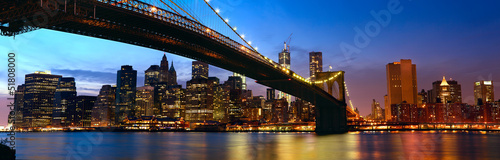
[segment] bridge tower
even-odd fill
[[[344,71],[338,71],[334,72],[315,72],[315,79],[314,83],[319,86],[320,86],[333,97],[334,97],[344,105],[340,105],[332,104],[331,101],[320,100],[316,100],[316,133],[320,134],[339,133],[343,133],[347,132],[347,118],[345,93],[344,80]],[[339,94],[333,94],[337,92]]]

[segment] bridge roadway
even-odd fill
[[[2,36],[12,36],[42,28],[87,36],[121,42],[167,52],[202,61],[227,70],[243,74],[256,80],[256,82],[285,92],[315,104],[316,108],[316,132],[320,134],[339,133],[347,132],[346,100],[338,100],[320,88],[289,70],[282,68],[275,62],[215,31],[197,22],[180,15],[134,0],[13,0],[0,0],[0,28]]]

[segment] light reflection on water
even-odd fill
[[[17,157],[21,159],[84,159],[103,159],[107,160],[116,159],[166,159],[170,160],[181,159],[194,159],[198,160],[211,159],[228,159],[233,160],[260,159],[282,159],[289,160],[312,159],[491,159],[500,158],[500,134],[496,133],[492,134],[410,132],[388,133],[374,132],[319,136],[312,133],[185,133],[164,132],[156,133],[143,132],[127,133],[105,132],[55,132],[53,133],[18,133],[17,140]]]

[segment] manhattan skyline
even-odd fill
[[[361,6],[357,5],[358,1],[342,2],[324,2],[329,4],[302,4],[297,1],[284,3],[279,1],[252,2],[230,3],[235,6],[232,10],[221,7],[222,14],[230,16],[232,24],[238,25],[238,30],[246,34],[254,43],[262,54],[276,61],[284,40],[292,33],[291,52],[291,69],[306,78],[309,74],[308,56],[311,51],[323,52],[323,70],[327,71],[330,64],[334,70],[346,70],[346,80],[353,105],[359,109],[362,115],[370,114],[370,104],[373,98],[382,103],[386,92],[385,64],[410,58],[417,68],[417,91],[432,89],[432,83],[445,76],[461,83],[464,103],[471,103],[473,95],[473,82],[481,80],[491,80],[495,83],[500,81],[500,67],[497,63],[499,48],[500,11],[494,9],[498,2],[455,3],[422,1],[401,1],[402,11],[398,14],[393,14],[390,23],[381,29],[380,33],[372,38],[368,46],[362,49],[360,53],[347,56],[340,50],[339,45],[343,42],[353,45],[353,39],[356,35],[354,27],[364,28],[367,23],[374,20],[369,11],[377,12],[387,8],[387,2],[364,2],[369,4]],[[24,75],[40,70],[51,70],[53,74],[75,77],[78,95],[97,95],[101,86],[105,84],[116,84],[116,70],[122,65],[131,65],[139,72],[137,85],[143,84],[144,77],[143,72],[151,65],[157,65],[163,52],[111,41],[47,30],[40,30],[12,37],[0,37],[0,53],[16,52],[17,57],[17,84],[24,84]],[[177,70],[179,83],[184,87],[191,76],[191,59],[167,53],[168,61],[173,61]],[[254,95],[266,95],[266,87],[247,79],[248,88],[254,91]],[[233,73],[210,65],[209,75],[223,78]],[[6,125],[6,109],[1,108],[0,125]],[[0,96],[6,97],[6,81],[1,81],[3,87]],[[6,70],[1,70],[2,78],[6,79]],[[6,65],[6,56],[0,65]],[[303,11],[300,7],[311,8]],[[251,13],[258,15],[247,16]]]

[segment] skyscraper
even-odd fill
[[[157,84],[160,80],[160,67],[157,65],[152,65],[145,71],[145,75],[144,86],[153,86]]]
[[[487,102],[493,102],[494,100],[494,89],[493,82],[491,81],[487,81],[481,80],[483,81],[479,81],[475,82],[474,89],[474,96],[475,104],[478,104],[480,98],[483,104]]]
[[[199,78],[208,79],[209,65],[205,63],[200,61],[193,61],[192,64],[192,79],[197,79]]]
[[[169,68],[168,67],[168,63],[167,58],[165,53],[162,58],[159,70],[159,75],[160,73],[159,77],[159,79],[160,77],[159,82],[162,82],[167,83],[168,81],[168,72]]]
[[[246,90],[247,89],[246,80],[246,76],[245,75],[234,72],[233,75],[233,76],[237,76],[241,78],[242,80],[242,90]]]
[[[58,127],[64,127],[66,126],[71,122],[67,122],[66,119],[68,116],[68,108],[69,102],[75,98],[77,94],[76,89],[75,83],[75,79],[72,77],[64,77],[60,78],[56,89],[53,113],[52,125]]]
[[[114,118],[115,120],[115,107],[116,87],[112,87],[111,85],[103,85],[96,99],[92,112],[92,127],[104,127],[113,126],[115,123]]]
[[[15,121],[14,126],[17,127],[23,127],[24,125],[23,112],[24,100],[25,86],[23,83],[22,85],[18,85],[15,96],[14,95],[15,102],[15,106],[14,106],[16,114],[15,117]]]
[[[374,98],[372,104],[372,108],[371,119],[374,120],[383,120],[384,118],[384,112],[382,108],[380,107],[380,103],[376,101],[375,100]]]
[[[135,102],[136,95],[137,75],[137,71],[133,70],[132,66],[126,65],[125,65],[120,68],[122,69],[117,71],[117,78],[116,101],[116,112],[115,116],[116,116],[115,120],[116,122],[120,122],[124,120],[127,116],[131,116],[134,115],[133,110]]]
[[[136,106],[135,111],[136,111],[135,115],[136,117],[145,116],[153,116],[154,96],[154,87],[150,86],[142,86],[144,87],[139,87],[137,88],[136,97]]]
[[[309,61],[310,79],[312,81],[314,81],[316,77],[315,74],[317,72],[322,72],[323,70],[322,56],[322,52],[310,52],[309,55]]]
[[[37,72],[30,74],[25,75],[25,88],[23,110],[23,116],[26,123],[27,127],[45,127],[51,125],[52,119],[52,113],[54,105],[55,94],[59,79],[63,76],[59,75],[52,75],[49,70],[45,72],[37,71]]]
[[[430,97],[431,103],[438,103],[437,98],[439,98],[441,104],[442,103],[462,103],[461,88],[461,86],[457,81],[453,80],[446,81],[445,77],[443,75],[443,79],[440,81],[436,81],[432,83],[433,87],[431,93],[433,97]]]
[[[185,117],[186,121],[198,121],[213,120],[213,115],[214,89],[213,91],[214,86],[219,84],[219,80],[215,77],[211,77],[207,79],[203,78],[196,78],[186,82],[186,98]]]
[[[410,59],[401,59],[401,62],[396,62],[390,63],[386,65],[387,80],[388,98],[388,108],[384,109],[391,111],[390,106],[393,104],[397,104],[401,103],[405,101],[409,104],[417,104],[417,82],[416,69],[416,65],[412,63]],[[385,112],[390,114],[385,116],[387,120],[391,118],[390,112]]]
[[[67,121],[71,122],[70,126],[79,127],[91,127],[92,117],[92,110],[94,106],[96,100],[96,96],[77,96],[77,97],[73,99],[68,107],[69,116],[67,117]]]
[[[279,64],[283,67],[287,69],[290,69],[291,59],[290,55],[290,51],[289,46],[286,45],[286,43],[284,44],[284,48],[279,54]],[[278,99],[280,99],[285,98],[288,103],[288,106],[290,106],[291,100],[291,95],[288,94],[281,91],[279,91],[278,94]]]
[[[172,86],[173,85],[177,85],[177,76],[176,71],[173,65],[173,61],[172,60],[171,66],[168,72],[168,85]]]
[[[271,88],[267,88],[267,100],[275,100],[275,89]]]

